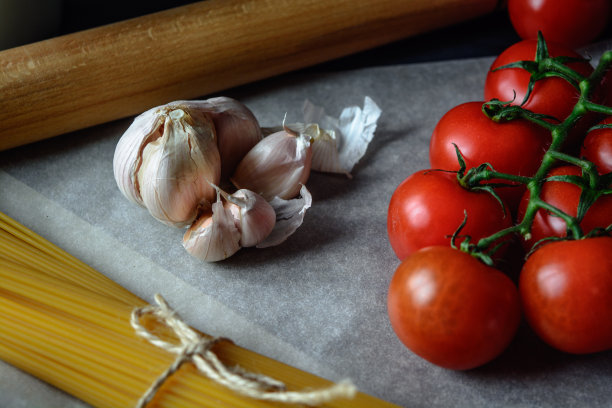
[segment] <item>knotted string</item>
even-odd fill
[[[317,405],[338,398],[352,398],[356,392],[356,387],[349,381],[342,381],[327,388],[307,391],[287,391],[284,383],[263,375],[248,372],[239,367],[230,368],[225,366],[210,349],[223,338],[203,337],[181,320],[175,311],[171,309],[163,297],[158,294],[154,297],[158,306],[150,305],[135,309],[131,316],[131,324],[137,335],[145,339],[154,345],[176,355],[176,359],[153,383],[150,387],[138,401],[136,407],[143,408],[150,402],[166,380],[186,362],[192,362],[198,370],[212,380],[240,394],[257,399],[279,402],[312,405]],[[154,316],[172,330],[181,343],[171,343],[161,339],[147,330],[139,321],[145,314]]]

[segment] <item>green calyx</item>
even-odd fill
[[[580,84],[585,78],[577,72],[566,66],[566,64],[574,62],[582,62],[587,61],[583,58],[570,57],[566,56],[551,57],[549,53],[548,48],[541,32],[538,32],[538,37],[535,57],[533,61],[525,60],[519,61],[496,68],[494,71],[503,69],[516,68],[523,69],[531,74],[530,79],[525,96],[520,105],[524,105],[528,100],[537,81],[547,78],[556,77],[563,78],[578,90],[580,90]]]
[[[521,118],[534,123],[550,131],[554,129],[555,124],[561,123],[560,120],[549,115],[539,114],[528,110],[516,105],[512,105],[513,101],[503,102],[493,98],[492,100],[484,103],[482,107],[482,111],[488,118],[497,123],[505,122],[515,120]]]
[[[494,266],[493,255],[502,246],[499,245],[490,250],[480,248],[471,242],[471,236],[460,235],[461,230],[464,228],[467,222],[467,213],[464,209],[464,218],[461,224],[453,234],[451,238],[451,247],[468,254],[474,257],[489,266]],[[457,238],[463,238],[458,247],[457,245]]]

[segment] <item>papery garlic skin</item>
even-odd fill
[[[276,214],[276,222],[272,231],[264,240],[257,244],[257,248],[265,248],[275,246],[281,244],[299,228],[303,222],[306,211],[312,206],[312,196],[306,187],[302,185],[300,191],[300,197],[289,200],[284,200],[277,197],[270,201],[270,204],[273,208]]]
[[[142,150],[146,144],[145,139],[156,139],[161,136],[161,132],[163,131],[164,117],[158,114],[158,108],[153,108],[136,117],[132,123],[120,139],[116,147],[113,159],[113,166],[114,176],[119,189],[124,196],[130,201],[144,207],[137,185],[136,175],[141,163]]]
[[[190,226],[184,235],[183,240],[183,245],[187,252],[199,259],[209,262],[215,262],[223,260],[235,254],[241,247],[239,243],[240,239],[240,233],[235,224],[234,218],[231,212],[228,208],[228,202],[225,206],[218,197],[216,202],[212,205],[212,212],[205,212]]]
[[[214,200],[215,190],[209,183],[219,183],[221,167],[213,121],[204,113],[195,111],[190,113],[175,106],[166,105],[147,112],[135,119],[134,123],[123,135],[116,148],[114,162],[116,180],[122,193],[130,200],[146,207],[152,216],[168,225],[179,227],[186,226],[192,222],[202,205],[208,205]]]
[[[316,123],[323,129],[318,135],[313,135],[313,159],[312,170],[324,172],[341,173],[350,177],[350,173],[355,165],[365,154],[369,143],[372,141],[377,126],[377,122],[381,115],[382,111],[372,99],[366,96],[362,107],[354,106],[344,108],[338,118],[333,118],[327,115],[322,107],[315,106],[309,101],[305,101],[303,108],[304,119],[305,123]]]
[[[266,137],[251,149],[239,164],[234,174],[230,180],[239,189],[248,189],[261,195],[268,201],[275,197],[279,197],[283,199],[289,199],[294,197],[298,194],[302,184],[305,184],[309,177],[312,161],[312,151],[310,137],[306,134],[294,132],[287,129]]]
[[[321,129],[318,124],[308,124],[305,131],[311,136],[313,141],[312,146],[313,151],[312,166],[312,170],[321,172],[345,174],[347,177],[351,178],[350,172],[341,167],[341,163],[337,136],[335,131]]]
[[[240,189],[226,199],[232,204],[228,207],[234,218],[241,235],[240,244],[243,247],[248,247],[255,246],[260,243],[270,234],[274,227],[276,222],[276,214],[273,207],[260,195],[245,189]]]

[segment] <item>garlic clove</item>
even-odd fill
[[[220,160],[212,121],[205,115],[196,112],[193,116],[181,109],[173,109],[167,106],[159,109],[158,114],[163,120],[163,130],[156,132],[145,138],[139,150],[139,165],[135,165],[135,185],[143,204],[152,216],[168,225],[180,227],[190,224],[196,216],[200,206],[208,204],[214,200],[215,191],[208,182],[218,183],[220,176]]]
[[[289,199],[295,197],[299,192],[301,185],[306,183],[309,176],[312,162],[312,152],[310,136],[306,134],[286,128],[284,130],[267,136],[251,149],[239,164],[231,180],[238,189],[247,189],[262,195],[267,201],[277,196],[283,199]]]
[[[240,243],[241,247],[249,247],[257,245],[261,242],[270,234],[274,227],[276,222],[276,214],[272,206],[260,195],[242,188],[225,199],[232,204],[228,207],[234,217],[237,226],[241,234]]]
[[[285,241],[290,236],[302,225],[306,211],[312,206],[312,196],[306,187],[302,185],[300,191],[300,198],[296,198],[289,200],[284,200],[277,197],[270,201],[270,204],[273,208],[276,214],[276,223],[271,233],[261,242],[257,244],[257,248],[264,248],[278,245]]]
[[[238,164],[244,157],[258,142],[262,140],[262,133],[258,122],[253,114],[243,105],[233,100],[226,100],[230,98],[213,98],[210,102],[219,109],[211,114],[218,133],[218,146],[221,156],[222,169],[221,173],[223,177],[227,179],[232,175]]]
[[[187,252],[199,259],[209,262],[215,262],[223,260],[235,254],[241,247],[239,243],[240,239],[240,232],[236,226],[232,212],[228,208],[228,204],[224,205],[218,195],[217,200],[212,206],[210,211],[205,212],[199,216],[195,222],[188,228],[183,238],[183,245]]]
[[[205,100],[180,101],[173,102],[169,105],[183,108],[192,113],[196,111],[206,113],[213,121],[217,137],[217,143],[221,159],[221,177],[225,179],[230,177],[238,164],[251,148],[255,146],[263,137],[259,123],[250,109],[239,101],[226,97],[216,97]]]

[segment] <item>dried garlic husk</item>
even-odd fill
[[[219,193],[217,196],[217,201],[211,206],[211,211],[207,211],[201,214],[198,218],[187,230],[183,238],[183,247],[193,256],[208,262],[215,262],[228,258],[238,251],[241,247],[239,243],[240,239],[240,232],[236,226],[231,210],[227,207],[231,204],[227,202],[225,204],[221,201]]]
[[[122,193],[129,199],[147,208],[152,216],[169,225],[180,227],[191,224],[201,205],[208,205],[215,198],[215,190],[209,183],[218,183],[220,176],[220,160],[213,123],[208,115],[195,111],[188,112],[176,106],[165,105],[148,111],[137,118],[124,134],[119,142],[115,151],[114,163],[116,180]]]
[[[306,182],[310,173],[312,158],[311,137],[305,133],[285,127],[284,130],[274,133],[266,137],[251,149],[239,164],[234,174],[230,180],[239,189],[245,188],[261,195],[267,200],[277,197],[284,199],[294,198],[299,192],[300,186]]]
[[[217,143],[221,159],[221,172],[222,178],[229,178],[242,158],[262,139],[262,132],[259,124],[253,113],[242,103],[234,99],[226,97],[216,97],[205,100],[183,101],[174,102],[169,105],[182,106],[190,111],[197,110],[204,112],[212,118],[215,127],[217,138]]]
[[[278,245],[286,240],[289,236],[293,234],[302,223],[307,209],[311,208],[312,202],[312,197],[310,193],[303,184],[300,189],[300,198],[296,198],[289,200],[285,200],[275,197],[270,203],[276,214],[276,222],[272,231],[263,241],[257,244],[257,248],[264,248]]]
[[[261,242],[270,234],[274,227],[276,222],[276,214],[274,208],[260,195],[245,189],[241,189],[232,194],[227,196],[226,199],[230,204],[229,209],[233,216],[237,227],[241,235],[239,244],[243,247],[249,247],[257,245]]]
[[[371,98],[365,96],[363,108],[354,106],[343,109],[338,119],[326,115],[324,109],[313,105],[310,101],[306,101],[303,106],[304,122],[309,123],[317,123],[320,128],[312,130],[313,150],[312,169],[316,171],[345,174],[349,176],[354,166],[364,155],[377,127],[377,123],[382,111]]]
[[[340,158],[340,153],[338,145],[338,139],[335,131],[323,129],[316,123],[305,125],[305,132],[311,136],[313,153],[312,156],[312,170],[321,172],[345,174],[347,177],[351,177],[350,172],[343,167]]]

